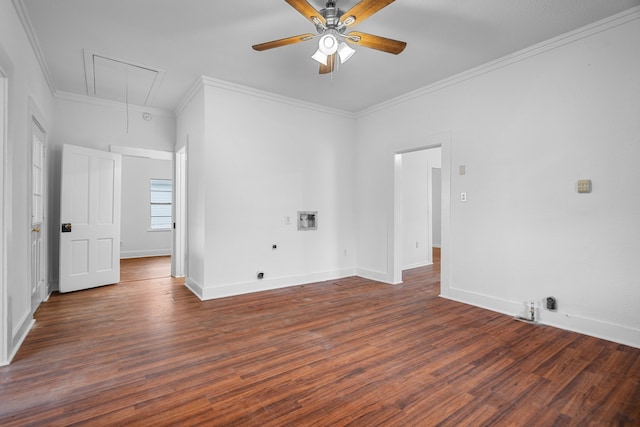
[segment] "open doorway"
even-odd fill
[[[170,152],[154,150],[112,146],[111,151],[122,153],[122,208],[120,255],[120,282],[127,282],[137,280],[153,279],[171,276],[171,257],[173,250],[173,229],[174,155]]]
[[[440,196],[440,179],[436,184],[433,179],[434,171],[439,171],[441,167],[441,147],[434,147],[401,154],[401,177],[402,247],[402,271],[434,264],[434,251],[439,255],[440,241],[441,215],[439,211],[441,205]]]
[[[406,154],[436,148],[441,148],[440,160],[441,164],[440,185],[441,194],[440,217],[440,243],[441,253],[439,274],[440,278],[440,289],[441,295],[447,295],[450,287],[450,253],[451,249],[449,241],[450,231],[450,178],[451,136],[450,132],[442,132],[429,137],[424,141],[424,145],[405,146],[404,148],[393,153],[393,174],[392,225],[388,241],[388,282],[395,284],[402,283],[403,269],[404,260],[403,255],[404,246],[412,242],[404,240],[403,199],[403,158]],[[433,248],[433,224],[429,223],[431,228],[427,248]],[[431,262],[438,256],[440,251],[431,249]],[[434,163],[432,170],[438,166]],[[415,239],[413,245],[415,249]]]

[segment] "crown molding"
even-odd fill
[[[38,40],[28,14],[23,0],[12,0],[13,5],[20,20],[27,36],[45,79],[51,93],[54,97],[56,95],[56,91],[53,79],[48,67]]]
[[[344,118],[355,119],[357,115],[352,112],[337,109],[309,102],[303,101],[293,98],[277,94],[256,89],[246,86],[225,81],[205,76],[202,76],[202,85],[205,86],[213,87],[264,99],[284,104],[337,116]]]
[[[157,116],[175,117],[174,112],[170,110],[166,110],[162,109],[131,104],[126,104],[121,102],[109,100],[62,91],[57,91],[55,95],[55,99],[79,103],[83,103],[98,106],[119,109],[128,109],[132,111],[143,113],[150,113]]]
[[[181,114],[184,109],[191,101],[198,92],[199,90],[203,88],[203,77],[198,77],[194,82],[186,93],[182,100],[178,105],[174,111],[175,116],[177,117]]]
[[[640,19],[640,5],[580,28],[534,45],[503,57],[423,87],[357,112],[354,116],[358,118],[402,104],[419,97],[442,90],[448,87],[454,86],[474,78],[508,66],[516,63],[589,37],[627,23]]]

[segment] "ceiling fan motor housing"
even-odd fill
[[[322,26],[316,25],[318,32],[321,34],[329,30],[333,30],[340,34],[344,32],[347,27],[342,23],[341,24],[340,19],[345,12],[337,7],[336,6],[336,2],[330,0],[326,2],[326,7],[320,11],[321,15],[325,18],[326,25]]]

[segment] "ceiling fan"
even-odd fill
[[[333,72],[338,62],[341,64],[347,61],[355,52],[347,43],[354,45],[362,46],[397,55],[403,51],[406,46],[406,42],[386,38],[361,32],[353,31],[346,33],[347,29],[360,23],[395,0],[362,0],[346,12],[336,6],[336,0],[327,0],[324,8],[318,11],[305,0],[284,0],[316,26],[317,34],[308,33],[263,43],[252,46],[254,50],[261,51],[311,40],[320,37],[318,49],[311,57],[320,63],[320,74],[325,74]]]

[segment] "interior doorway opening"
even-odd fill
[[[441,148],[440,159],[440,175],[441,181],[439,187],[441,191],[440,220],[440,251],[434,249],[430,252],[431,262],[440,254],[440,266],[439,270],[441,295],[447,295],[450,285],[451,268],[450,259],[450,218],[451,200],[450,196],[451,178],[450,164],[451,154],[451,132],[443,132],[428,137],[422,145],[410,145],[393,153],[393,194],[391,212],[391,226],[389,230],[388,249],[388,283],[396,284],[402,283],[403,271],[403,251],[405,244],[412,244],[404,239],[403,188],[403,157],[408,153],[437,148]],[[432,228],[427,248],[433,248],[433,224],[429,224]],[[413,245],[415,249],[415,239]]]
[[[174,244],[176,228],[174,224],[176,211],[181,209],[182,200],[176,200],[176,156],[173,152],[127,147],[112,146],[110,151],[119,153],[123,155],[122,168],[122,218],[120,252],[121,282],[169,277],[173,275],[173,260],[175,252]]]
[[[440,211],[441,201],[440,179],[434,182],[434,174],[439,178],[439,172],[441,168],[441,147],[434,147],[398,154],[401,156],[400,187],[402,234],[402,271],[414,268],[432,265],[434,258],[434,249],[440,249],[441,223],[441,215]]]

